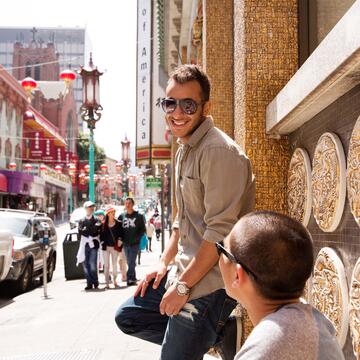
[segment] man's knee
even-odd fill
[[[135,331],[134,324],[134,320],[132,315],[132,311],[123,304],[123,305],[120,306],[115,315],[115,321],[119,329],[126,334],[133,334]]]

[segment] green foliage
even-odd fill
[[[85,163],[89,161],[89,134],[85,134],[81,132],[79,134],[79,139],[77,143],[77,148],[79,159],[81,163]],[[95,171],[101,170],[100,169],[101,164],[105,161],[106,155],[104,149],[96,145],[95,141],[94,144],[94,149],[95,167]]]

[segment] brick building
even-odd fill
[[[218,0],[162,0],[157,3],[163,15],[159,22],[160,31],[159,42],[161,65],[168,73],[181,63],[200,63],[211,78],[213,87],[212,98],[212,113],[216,125],[241,144],[253,163],[257,186],[256,209],[270,209],[290,214],[305,223],[314,238],[316,262],[312,279],[307,286],[306,298],[327,315],[336,327],[338,338],[347,359],[353,359],[360,352],[360,319],[358,289],[360,268],[359,221],[360,214],[359,159],[359,103],[360,89],[358,80],[360,44],[354,35],[359,31],[360,4],[354,1],[304,0]]]

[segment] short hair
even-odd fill
[[[211,83],[208,75],[204,72],[200,66],[191,64],[185,64],[178,67],[170,74],[169,81],[173,80],[180,84],[184,84],[191,81],[197,81],[201,88],[202,96],[202,100],[206,102],[209,101],[210,97],[211,87]]]
[[[313,242],[310,234],[302,224],[288,216],[269,211],[257,211],[244,216],[235,226],[230,235],[230,249],[235,258],[241,260],[255,274],[257,278],[250,277],[261,296],[265,298],[274,300],[299,298],[302,294],[307,280],[311,274],[314,263]]]
[[[128,197],[127,196],[126,201],[131,201],[134,206],[135,202],[133,198],[132,197]]]

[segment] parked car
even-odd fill
[[[75,209],[70,216],[70,220],[69,221],[70,225],[70,229],[76,229],[78,226],[79,221],[86,215],[86,211],[85,208],[81,207],[76,209]]]
[[[7,276],[11,267],[13,259],[13,253],[14,239],[9,230],[0,230],[0,281],[4,280]]]
[[[14,281],[16,289],[20,292],[24,292],[28,290],[34,278],[39,277],[42,281],[43,267],[43,259],[41,245],[39,241],[39,234],[38,230],[44,222],[49,228],[49,244],[46,255],[47,259],[47,281],[51,282],[56,265],[57,243],[57,236],[55,227],[53,221],[44,213],[40,213],[32,211],[5,209],[0,209],[0,230],[9,230],[14,239],[13,254],[13,259],[11,268],[7,275],[6,280]]]

